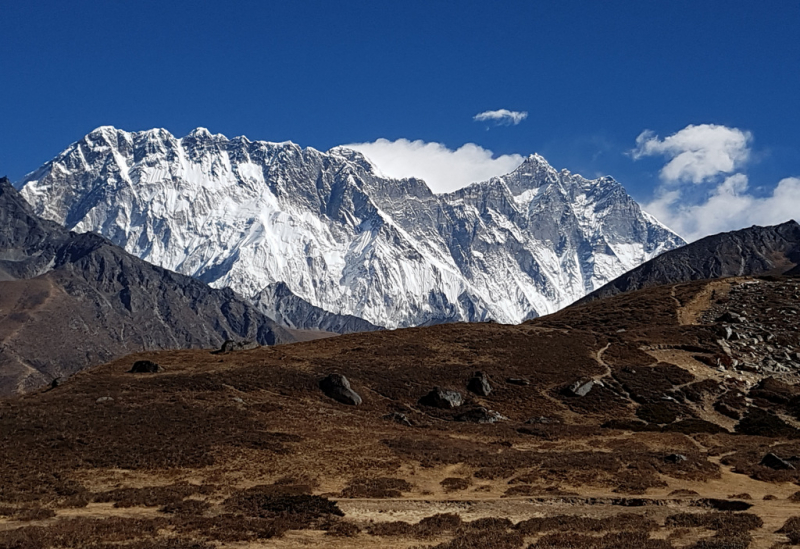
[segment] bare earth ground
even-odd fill
[[[792,365],[800,344],[794,312],[800,279],[787,278],[701,282],[646,290],[578,306],[522,325],[462,324],[354,335],[226,354],[197,351],[142,353],[79,374],[57,388],[0,402],[0,549],[49,547],[150,548],[265,547],[618,548],[767,548],[800,541],[800,485],[800,386]],[[358,406],[343,405],[320,392],[319,381],[330,372],[344,373],[364,402]],[[458,390],[466,402],[453,410],[423,405],[419,399],[436,386]],[[493,389],[487,397],[468,392],[466,383],[477,370],[487,373]],[[728,321],[717,319],[726,310],[744,312],[748,323],[731,324],[738,333],[726,344]],[[155,360],[165,371],[154,374],[128,374],[134,360]],[[785,471],[759,464],[769,451],[786,461]],[[504,416],[496,423],[475,423],[460,414],[481,407],[474,417]],[[569,387],[600,381],[581,397]]]

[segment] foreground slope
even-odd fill
[[[341,147],[322,152],[288,143],[270,143],[213,135],[201,127],[180,139],[161,129],[133,133],[102,126],[17,183],[24,197],[34,206],[36,213],[77,231],[95,231],[142,259],[202,280],[214,286],[232,288],[290,327],[312,329],[339,326],[347,330],[491,319],[509,324],[553,312],[654,256],[684,242],[644,212],[619,183],[608,177],[592,180],[553,168],[541,157],[533,154],[514,172],[446,195],[434,195],[422,180],[383,178],[363,155]],[[288,308],[281,304],[288,294],[296,304]],[[342,321],[322,313],[352,317]]]
[[[108,542],[124,548],[210,548],[216,544],[264,547],[616,548],[723,548],[770,547],[800,534],[797,517],[800,449],[800,336],[796,330],[800,278],[736,278],[650,288],[578,306],[520,325],[460,324],[361,334],[221,355],[203,351],[139,353],[81,373],[56,389],[0,403],[0,515],[0,546],[20,548]],[[344,374],[364,402],[358,406],[343,405],[320,391],[320,380],[334,372]],[[425,397],[436,386],[462,393],[463,405],[444,410]],[[166,371],[154,375],[126,373],[135,359],[156,360]],[[478,369],[484,373],[492,391],[466,389]]]
[[[293,336],[229,290],[215,290],[199,281],[149,264],[129,254],[98,235],[71,233],[56,223],[38,218],[7,180],[0,179],[0,355],[0,396],[38,387],[87,367],[133,352],[144,350],[217,346],[229,337],[252,338],[263,344],[293,341]]]
[[[736,276],[751,276],[768,273],[781,274],[796,271],[800,262],[800,225],[794,220],[779,225],[763,227],[757,226],[710,236],[665,253],[622,275],[588,295],[582,301],[588,301],[648,287],[697,280]]]

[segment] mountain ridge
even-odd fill
[[[338,146],[324,153],[292,143],[273,143],[238,137],[231,139],[199,128],[180,140],[160,129],[129,133],[107,126],[96,129],[17,184],[38,214],[79,231],[96,231],[139,257],[219,287],[230,287],[254,302],[271,285],[282,283],[298,298],[331,314],[359,317],[372,325],[391,328],[451,321],[495,321],[513,323],[558,310],[634,266],[684,241],[644,212],[612,177],[591,180],[552,168],[540,155],[530,155],[514,172],[443,195],[434,194],[420,178],[386,179],[363,154]],[[307,330],[319,327],[291,318],[288,323]],[[275,311],[277,304],[260,302],[264,310]]]
[[[579,303],[608,297],[621,293],[659,285],[735,276],[753,276],[763,274],[794,274],[800,266],[800,225],[794,219],[780,224],[766,227],[756,226],[712,235],[677,249],[669,251],[624,274],[581,299]]]
[[[38,218],[17,191],[4,178],[0,180],[0,395],[27,391],[90,366],[133,352],[147,350],[216,347],[229,338],[247,338],[266,344],[295,341],[295,337],[228,289],[213,289],[195,279],[147,263],[121,249],[97,234],[71,232],[56,223]]]

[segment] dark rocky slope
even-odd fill
[[[0,395],[8,395],[38,387],[92,365],[99,364],[131,352],[146,350],[215,347],[228,338],[251,338],[263,345],[294,341],[293,336],[228,289],[216,290],[197,280],[154,266],[131,255],[98,235],[72,233],[55,223],[39,218],[6,179],[0,179]]]
[[[752,276],[764,274],[797,274],[800,263],[800,225],[794,220],[779,225],[766,227],[753,226],[749,228],[710,236],[677,249],[665,253],[624,274],[578,301],[585,302],[647,287],[706,279],[720,278],[734,276]]]
[[[335,314],[313,305],[293,293],[285,283],[279,282],[269,286],[254,296],[252,301],[264,312],[281,325],[300,330],[311,330],[343,334],[381,330],[382,328],[354,315]]]

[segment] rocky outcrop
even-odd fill
[[[583,397],[589,394],[590,391],[596,386],[602,386],[603,382],[592,380],[577,380],[566,388],[565,394],[576,397]]]
[[[467,387],[473,393],[480,396],[487,396],[493,391],[488,377],[484,372],[478,371],[473,374],[473,375],[468,382]]]
[[[776,470],[795,470],[795,466],[773,453],[768,453],[761,459],[760,465]]]
[[[503,420],[509,419],[497,412],[483,407],[476,407],[458,415],[455,418],[456,421],[483,424],[491,424]]]
[[[420,404],[437,408],[446,409],[456,408],[462,405],[464,401],[462,395],[457,391],[438,387],[434,387],[430,392],[420,399]]]
[[[761,374],[767,376],[785,376],[800,371],[800,347],[797,343],[797,326],[800,319],[800,279],[787,279],[780,281],[765,279],[733,281],[722,299],[715,299],[699,319],[705,323],[715,325],[719,336],[716,342],[719,352],[714,355],[697,356],[697,359],[721,371],[737,371]],[[788,399],[795,394],[787,394]],[[767,383],[766,379],[758,385]]]
[[[135,362],[129,371],[129,373],[159,373],[164,371],[163,367],[156,363],[148,360],[140,360]]]
[[[226,353],[240,351],[250,350],[258,348],[260,346],[257,342],[250,340],[237,341],[229,339],[224,342],[218,351],[218,353]]]
[[[341,403],[356,406],[362,404],[362,399],[351,387],[349,381],[344,375],[333,373],[321,380],[319,384],[320,388],[325,395]]]

